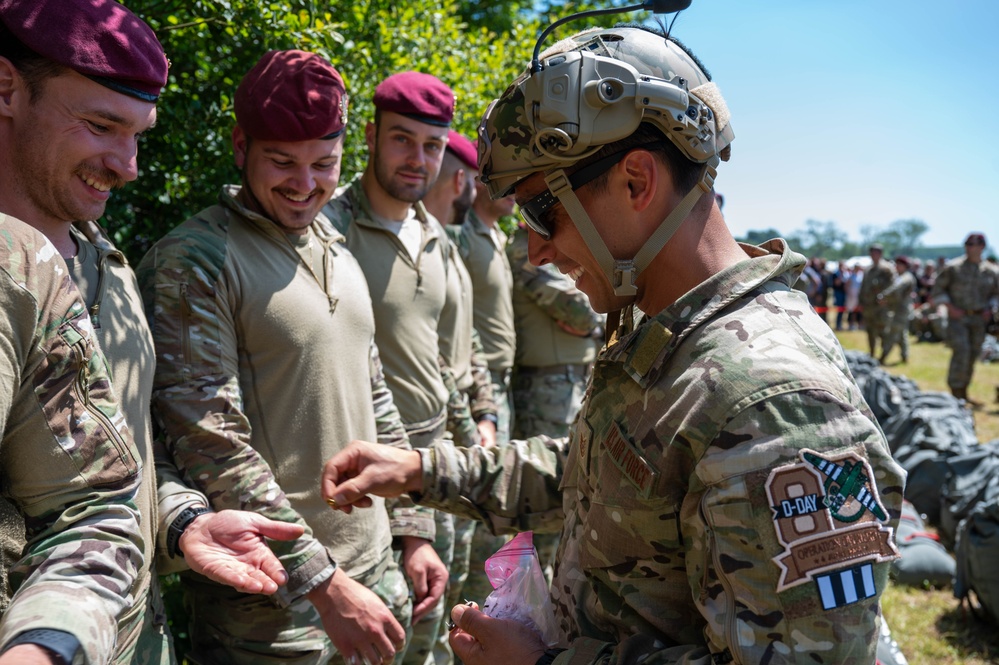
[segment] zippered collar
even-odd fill
[[[654,317],[644,317],[637,323],[633,306],[620,313],[621,323],[605,349],[602,359],[624,363],[626,370],[639,385],[645,385],[652,370],[664,363],[684,339],[700,326],[737,300],[758,289],[765,289],[770,281],[777,288],[790,288],[796,282],[806,263],[805,257],[792,251],[783,239],[774,239],[760,246],[739,244],[750,257],[710,277]]]
[[[107,282],[106,275],[108,268],[107,261],[112,259],[118,261],[122,267],[129,266],[127,259],[123,253],[115,247],[101,227],[94,221],[73,222],[70,232],[89,242],[96,250],[98,279],[94,301],[87,308],[94,328],[99,330],[101,327],[100,312],[107,289]]]

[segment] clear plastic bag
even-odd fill
[[[485,614],[494,618],[515,620],[533,629],[549,647],[558,646],[559,633],[547,585],[537,553],[533,545],[533,532],[521,532],[486,560],[484,568],[488,578],[495,590],[486,598],[483,608]]]

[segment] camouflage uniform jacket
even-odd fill
[[[83,302],[54,246],[34,229],[0,213],[0,467],[3,495],[23,516],[27,544],[22,557],[9,572],[15,597],[0,621],[0,649],[21,632],[38,628],[63,630],[77,636],[88,664],[109,663],[116,645],[117,621],[135,600],[131,594],[141,563],[142,539],[134,497],[142,475],[142,463],[112,389],[108,365],[102,355]]]
[[[986,308],[995,308],[999,303],[999,270],[984,260],[976,264],[968,261],[965,255],[947,263],[937,276],[931,294],[934,304],[943,304],[950,303],[962,310],[979,313]]]
[[[891,285],[896,275],[894,267],[886,261],[882,260],[870,266],[864,273],[859,296],[860,304],[864,307],[877,307],[876,296]]]
[[[905,314],[911,311],[913,304],[912,297],[917,285],[915,276],[908,270],[897,275],[891,284],[877,295],[877,299],[882,302],[890,311],[900,314]]]
[[[475,214],[474,210],[469,210],[465,220],[460,226],[448,226],[448,232],[457,245],[471,276],[473,287],[474,325],[482,340],[486,361],[491,371],[500,372],[511,369],[514,362],[516,339],[512,301],[512,271],[505,252],[506,236],[498,228],[493,231]]]
[[[743,246],[752,257],[714,276],[632,330],[621,329],[597,358],[588,395],[564,457],[555,442],[534,439],[492,449],[457,450],[442,444],[423,452],[425,503],[488,519],[494,530],[538,527],[550,519],[559,498],[554,490],[560,476],[564,522],[551,594],[567,650],[555,664],[780,663],[874,663],[879,624],[879,597],[887,583],[889,561],[898,556],[892,538],[900,513],[904,472],[892,459],[884,437],[855,383],[832,331],[812,311],[804,295],[790,289],[804,261],[777,239],[761,247]]]
[[[338,235],[320,214],[310,228],[312,240],[321,245],[322,267],[318,274],[304,262],[288,237],[274,223],[246,209],[235,197],[240,188],[226,187],[216,204],[172,230],[149,251],[137,270],[158,355],[152,409],[164,433],[168,449],[189,483],[206,493],[214,509],[252,510],[273,519],[305,525],[305,536],[294,541],[270,543],[289,575],[289,583],[274,596],[282,605],[293,602],[328,578],[339,561],[349,575],[374,566],[391,543],[390,522],[379,500],[374,510],[348,516],[329,509],[320,495],[319,472],[327,459],[356,437],[408,448],[408,441],[381,374],[378,356],[373,342],[374,322],[363,274]],[[398,523],[398,535],[433,535],[432,520],[421,528],[407,518]]]
[[[513,303],[517,335],[516,362],[517,367],[545,367],[568,364],[586,364],[592,362],[601,343],[598,339],[605,318],[593,310],[586,295],[577,289],[572,281],[551,264],[533,266],[528,259],[527,230],[518,228],[507,247],[507,252],[514,278]]]
[[[446,298],[447,247],[438,222],[418,202],[415,207],[423,229],[423,240],[415,262],[400,239],[375,220],[359,176],[349,185],[340,188],[323,210],[336,229],[346,237],[346,244],[364,272],[372,298],[377,304],[375,311],[376,340],[384,366],[386,380],[406,427],[433,420],[444,413],[449,394],[442,377],[439,361],[440,349],[438,325]]]

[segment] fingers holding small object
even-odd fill
[[[330,497],[326,499],[326,503],[334,510],[339,510],[339,505],[335,498]],[[353,663],[348,661],[348,665],[356,665]]]

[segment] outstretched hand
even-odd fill
[[[369,494],[388,498],[399,496],[407,492],[422,490],[422,464],[419,452],[408,450],[403,450],[389,446],[361,441],[355,441],[326,462],[322,478],[322,491],[324,499],[335,509],[350,513],[353,507],[368,507],[372,504]]]
[[[230,586],[243,593],[272,594],[287,582],[288,576],[281,563],[268,546],[264,539],[281,540],[294,540],[303,534],[304,526],[271,520],[253,512],[232,510],[224,510],[217,513],[206,513],[193,520],[181,535],[179,544],[189,568],[215,581]]]

